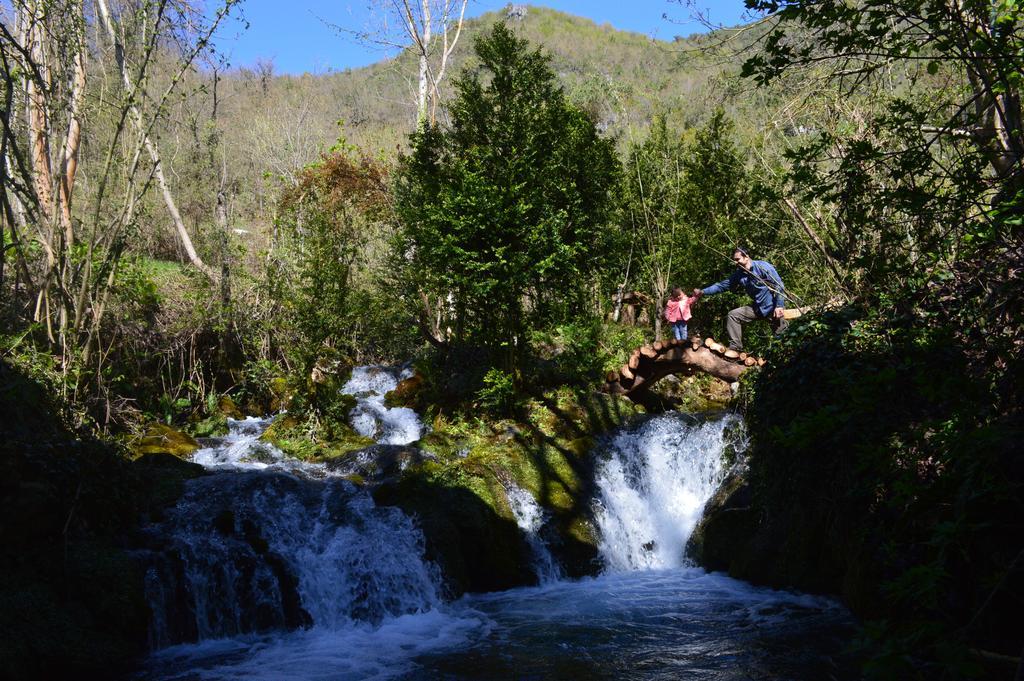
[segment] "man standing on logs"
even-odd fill
[[[745,248],[738,246],[733,250],[732,259],[738,268],[726,279],[703,289],[694,289],[694,295],[712,295],[728,290],[744,289],[753,300],[753,304],[736,308],[729,312],[726,323],[730,349],[738,352],[742,351],[742,325],[758,319],[768,320],[776,336],[788,326],[784,316],[784,287],[781,279],[773,265],[765,261],[751,259]]]

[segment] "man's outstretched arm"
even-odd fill
[[[712,295],[732,289],[736,285],[739,274],[738,271],[732,274],[726,279],[702,289],[694,289],[694,295],[702,294],[703,295]]]

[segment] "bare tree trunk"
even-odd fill
[[[167,209],[182,245],[191,263],[211,280],[216,281],[216,274],[200,257],[196,251],[178,210],[164,173],[158,147],[149,135],[138,106],[132,102],[130,106],[130,113],[153,164],[153,173],[159,186]],[[136,101],[136,89],[125,64],[124,49],[117,35],[107,4],[106,0],[96,0],[100,17],[109,38],[114,45],[116,62],[126,91],[131,101]]]

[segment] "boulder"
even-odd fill
[[[226,417],[240,420],[244,418],[244,414],[242,412],[236,405],[232,398],[227,395],[223,395],[218,399],[217,412],[218,413]]]
[[[350,476],[357,476],[362,483],[374,485],[397,480],[409,467],[422,465],[425,461],[436,461],[436,457],[428,452],[412,446],[402,445],[374,444],[363,449],[330,459],[326,463],[327,469]]]
[[[395,389],[388,392],[385,396],[385,404],[390,407],[403,407],[416,408],[418,405],[418,401],[424,385],[424,378],[418,371],[410,377],[398,383]]]
[[[148,454],[170,454],[180,458],[186,458],[201,446],[192,436],[163,424],[155,423],[148,428],[144,436],[135,442],[132,448],[137,456]]]

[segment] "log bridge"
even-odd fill
[[[750,355],[732,350],[710,338],[691,337],[687,340],[658,341],[636,349],[625,364],[617,371],[608,372],[604,389],[608,393],[624,395],[631,398],[639,397],[659,380],[670,374],[690,375],[701,371],[731,383],[737,381],[741,373],[751,366],[763,366],[765,361]]]

